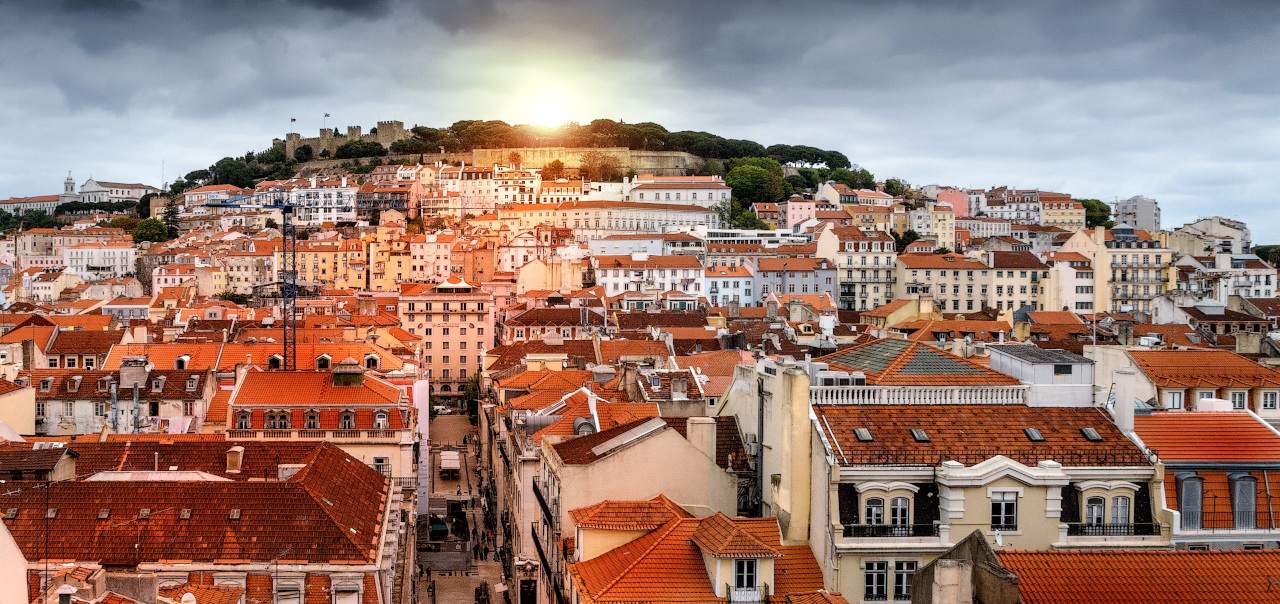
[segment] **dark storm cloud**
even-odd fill
[[[188,124],[194,133],[262,126],[274,135],[294,115],[332,113],[440,125],[448,119],[500,117],[477,99],[502,96],[504,81],[522,76],[556,79],[582,96],[612,95],[618,106],[645,107],[641,114],[612,116],[771,142],[805,143],[840,149],[879,174],[973,186],[1000,184],[1067,188],[1081,196],[1167,195],[1166,217],[1196,212],[1196,198],[1220,198],[1223,186],[1245,204],[1280,193],[1271,165],[1280,158],[1280,135],[1273,114],[1280,97],[1280,3],[1267,1],[1152,0],[1047,2],[947,0],[867,1],[685,0],[61,0],[53,2],[0,1],[0,118],[39,137],[63,124],[59,139],[92,157],[121,144],[123,134]],[[0,196],[40,193],[5,182],[31,170],[0,167]],[[0,159],[28,158],[0,141]],[[267,133],[244,132],[243,138],[264,141]]]

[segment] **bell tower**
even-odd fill
[[[64,182],[64,194],[69,196],[75,194],[75,183],[71,175],[70,170],[67,177]]]

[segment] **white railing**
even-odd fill
[[[1026,404],[1028,386],[1014,386],[973,386],[969,387],[923,386],[918,387],[904,386],[810,386],[810,404],[841,405],[866,404],[921,404],[925,405],[960,404]]]

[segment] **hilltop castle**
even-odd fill
[[[405,129],[402,121],[379,121],[373,132],[363,135],[361,126],[348,126],[346,135],[337,134],[336,129],[320,129],[318,137],[304,138],[298,133],[288,133],[283,141],[277,138],[272,141],[272,146],[283,145],[287,156],[292,157],[296,149],[304,145],[312,147],[313,157],[318,157],[324,149],[334,154],[339,146],[353,140],[361,140],[367,142],[377,142],[389,149],[392,143],[411,137],[413,132]]]

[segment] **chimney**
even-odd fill
[[[1126,435],[1132,433],[1134,428],[1134,392],[1136,376],[1136,372],[1133,368],[1128,367],[1116,370],[1113,381],[1115,396],[1115,402],[1113,408],[1113,418],[1119,430]]]
[[[716,419],[709,417],[688,417],[687,422],[687,438],[692,445],[706,455],[714,462],[716,458]]]
[[[731,318],[738,318],[740,315],[740,311],[739,302],[735,301],[731,301],[729,305],[728,316]]]
[[[227,473],[239,473],[241,470],[244,454],[244,446],[234,446],[227,451]]]

